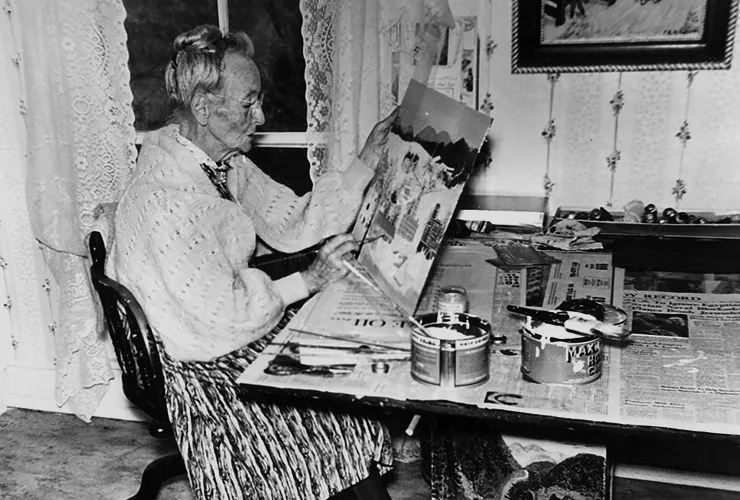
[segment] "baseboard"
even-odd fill
[[[7,410],[7,398],[6,396],[8,384],[7,383],[7,367],[3,367],[0,371],[0,414]]]
[[[55,371],[49,368],[10,366],[7,370],[5,385],[0,385],[6,387],[6,395],[5,404],[9,407],[60,413],[72,413],[68,408],[56,406],[55,397]],[[148,417],[129,402],[123,394],[119,370],[113,370],[116,378],[111,383],[107,392],[93,415],[95,417],[109,418],[134,421],[148,421]]]

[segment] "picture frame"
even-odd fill
[[[512,0],[512,74],[695,70],[728,70],[731,65],[739,0]]]

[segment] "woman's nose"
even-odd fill
[[[257,127],[265,123],[265,117],[264,112],[261,103],[255,103],[253,110],[253,117],[252,117]]]

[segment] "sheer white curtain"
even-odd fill
[[[365,139],[377,121],[387,115],[401,99],[410,78],[426,82],[439,46],[443,28],[454,26],[454,19],[447,0],[301,0],[308,109],[308,155],[313,179],[325,171],[346,168],[362,147]]]
[[[21,0],[16,7],[22,40],[26,95],[26,124],[28,151],[27,178],[27,201],[34,235],[43,246],[45,259],[60,289],[59,322],[55,336],[56,364],[56,403],[88,421],[105,393],[112,377],[104,342],[105,337],[88,276],[86,236],[91,227],[94,208],[100,203],[117,201],[135,162],[135,130],[127,63],[126,36],[123,25],[125,13],[121,0]]]

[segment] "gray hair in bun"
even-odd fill
[[[192,99],[198,91],[208,92],[219,88],[224,67],[224,55],[230,51],[252,59],[254,55],[254,45],[252,40],[245,32],[223,33],[217,26],[201,25],[176,37],[174,44],[175,54],[165,70],[165,84],[168,95],[175,105],[175,117],[184,118],[183,113],[189,114],[189,110]]]

